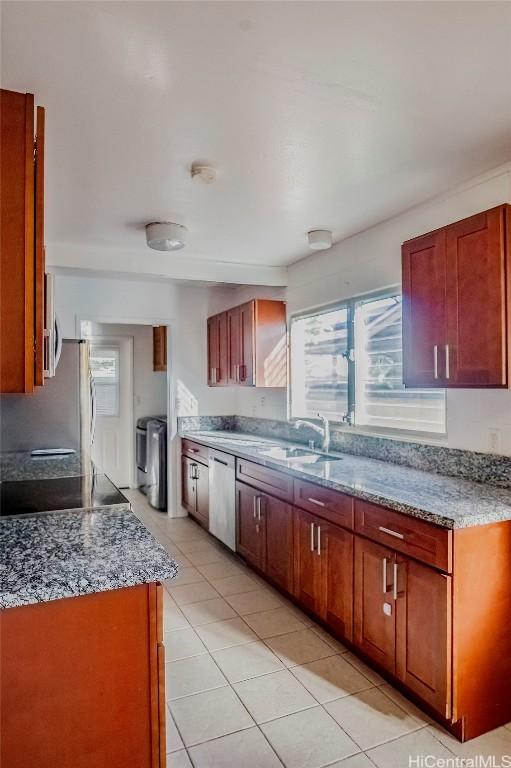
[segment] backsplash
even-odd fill
[[[382,437],[362,435],[331,427],[331,450],[385,461],[426,471],[463,478],[504,488],[511,488],[511,457],[461,450]],[[307,444],[309,440],[315,440],[318,446],[318,435],[314,430],[303,427],[297,430],[291,422],[232,415],[232,416],[178,417],[178,431],[215,430],[228,430]]]

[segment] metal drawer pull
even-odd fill
[[[445,371],[446,379],[450,379],[450,351],[449,344],[445,344]]]
[[[257,507],[258,519],[260,522],[261,518],[261,505],[262,497],[258,496],[257,499]]]
[[[214,457],[214,462],[216,462],[222,465],[227,466],[228,466],[228,462],[227,462],[216,457]]]
[[[321,507],[325,507],[325,503],[312,497],[308,497],[308,501],[316,505]]]
[[[314,552],[315,550],[314,537],[314,531],[315,523],[311,523],[310,527],[311,527],[310,533],[311,535],[311,539],[310,546],[311,552]]]
[[[434,365],[434,380],[438,379],[438,345],[434,345],[433,349]]]
[[[317,553],[319,557],[321,554],[321,527],[322,526],[318,525],[317,545]]]
[[[379,526],[378,530],[381,531],[381,532],[399,539],[404,540],[404,535],[400,533],[387,528],[383,526]]]
[[[187,449],[192,453],[198,453],[200,452],[199,449],[190,447],[190,448]]]
[[[387,559],[386,557],[382,559],[383,571],[383,594],[387,594]]]
[[[398,564],[395,562],[393,565],[393,599],[396,600],[398,599]]]
[[[257,498],[259,497],[254,496],[253,499],[253,515],[254,519],[256,518],[257,514]]]

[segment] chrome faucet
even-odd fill
[[[295,429],[305,426],[314,430],[320,434],[322,438],[322,451],[328,454],[330,446],[330,424],[328,418],[318,412],[317,417],[323,422],[323,427],[318,426],[312,422],[304,420],[297,420],[295,423]]]

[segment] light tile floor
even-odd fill
[[[231,555],[190,518],[173,519],[152,509],[138,491],[127,492],[137,515],[180,565],[178,577],[164,584],[164,636],[166,652],[168,768],[375,768],[409,768],[409,758],[430,755],[437,758],[495,756],[496,763],[511,752],[511,724],[461,745],[320,627]]]

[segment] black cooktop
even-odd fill
[[[37,480],[31,480],[9,481],[0,483],[0,516],[8,516],[40,513],[54,511],[87,509],[119,504],[127,504],[127,500],[105,474],[93,474],[89,475]]]

